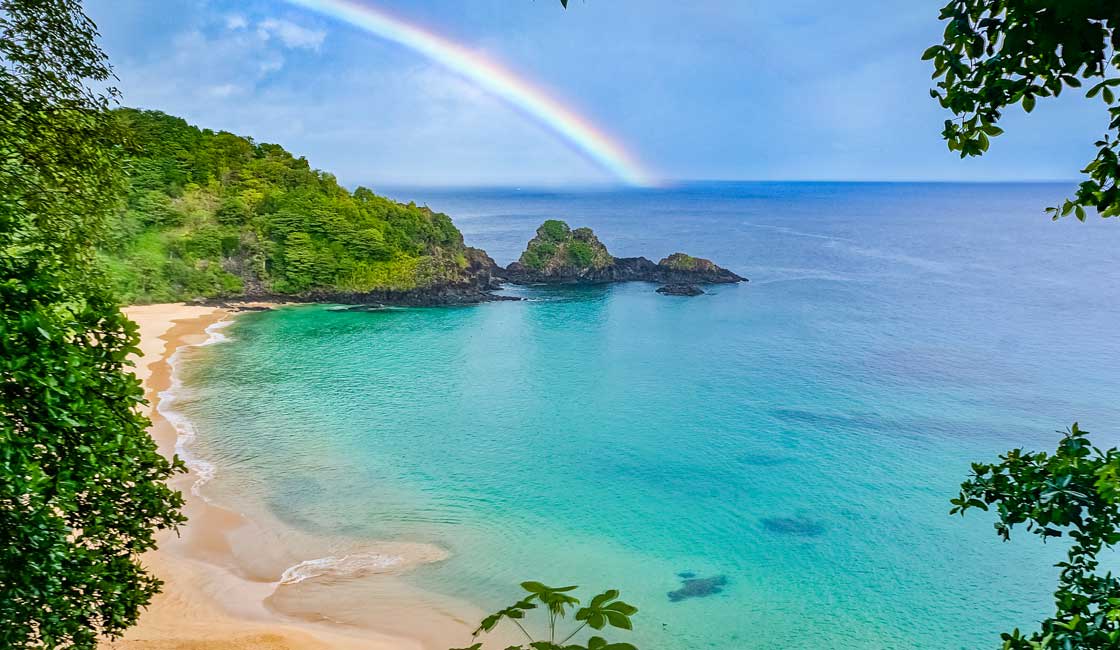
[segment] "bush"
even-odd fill
[[[530,248],[523,252],[520,258],[520,262],[526,267],[538,270],[542,269],[544,267],[544,263],[534,248]]]
[[[592,265],[595,253],[591,245],[583,241],[576,240],[568,243],[567,248],[567,253],[569,260],[574,266],[582,268]]]
[[[240,197],[231,197],[223,200],[215,214],[216,219],[220,224],[227,225],[240,225],[246,223],[251,216],[251,211],[245,201]]]
[[[556,243],[560,243],[567,239],[570,233],[570,228],[565,222],[558,220],[547,220],[537,229],[537,236],[543,240]]]

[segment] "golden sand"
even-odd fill
[[[409,650],[440,647],[446,638],[464,639],[465,621],[458,617],[425,622],[422,611],[397,612],[381,603],[371,609],[391,619],[382,627],[353,629],[306,622],[281,614],[265,603],[276,592],[278,576],[269,581],[250,579],[236,569],[230,544],[231,532],[249,524],[241,515],[212,505],[190,493],[197,476],[181,475],[171,483],[188,497],[185,512],[190,519],[178,534],[169,531],[160,535],[160,548],[142,557],[147,568],[165,582],[162,591],[123,639],[105,642],[102,647],[124,650],[256,650],[319,649]],[[179,346],[197,344],[207,339],[206,328],[231,314],[220,308],[172,304],[129,307],[124,311],[140,326],[142,358],[136,362],[135,374],[144,382],[152,423],[151,433],[163,454],[174,454],[177,432],[158,410],[159,394],[172,384],[171,356]],[[415,639],[398,635],[402,620],[425,629],[431,623],[444,629],[439,635],[417,634]],[[379,633],[375,629],[395,630],[397,634]]]

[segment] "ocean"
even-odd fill
[[[1010,448],[1050,449],[1074,420],[1106,446],[1120,438],[1120,340],[1113,334],[1120,317],[1120,222],[1051,222],[1042,211],[1071,193],[1073,184],[692,183],[664,190],[575,191],[390,189],[390,195],[449,213],[468,239],[504,264],[514,260],[541,221],[550,217],[593,228],[614,255],[659,258],[678,250],[709,259],[751,279],[695,298],[666,297],[642,283],[576,288],[511,288],[523,300],[464,307],[348,312],[311,305],[243,315],[222,332],[230,340],[186,352],[175,409],[193,422],[197,435],[184,450],[215,470],[201,490],[211,500],[284,528],[274,541],[298,561],[284,576],[313,616],[357,625],[378,608],[380,568],[395,562],[391,553],[353,551],[382,542],[413,542],[447,551],[447,559],[417,567],[396,579],[421,605],[443,613],[458,601],[492,609],[515,601],[521,580],[582,585],[588,594],[616,586],[638,608],[634,632],[610,635],[647,649],[999,648],[999,632],[1032,628],[1048,613],[1062,547],[1018,530],[1009,544],[997,539],[990,513],[949,516],[950,503],[973,461],[991,461]],[[703,597],[670,597],[690,574],[716,588]]]

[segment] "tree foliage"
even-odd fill
[[[1075,196],[1059,206],[1046,209],[1056,219],[1071,214],[1084,221],[1088,209],[1094,209],[1103,217],[1120,216],[1120,102],[1120,52],[1120,3],[1115,0],[952,0],[942,9],[940,17],[946,22],[943,43],[928,48],[922,57],[934,63],[934,78],[940,80],[931,95],[958,118],[946,121],[943,135],[950,149],[959,152],[961,157],[982,155],[989,147],[992,138],[1004,133],[998,125],[1006,108],[1019,104],[1028,113],[1034,109],[1037,99],[1060,95],[1065,88],[1080,88],[1087,82],[1086,96],[1104,102],[1108,116],[1108,131],[1096,144],[1099,153],[1082,171],[1089,178],[1080,184]]]
[[[128,302],[155,302],[238,295],[243,293],[298,294],[316,291],[365,292],[376,290],[403,290],[456,279],[464,265],[463,237],[447,216],[416,205],[396,203],[361,187],[350,193],[331,174],[313,169],[305,158],[293,156],[279,145],[260,143],[230,133],[199,129],[182,120],[159,112],[121,109],[114,114],[129,143],[127,201],[113,217],[109,236],[100,245],[118,292]]]
[[[138,555],[155,547],[154,531],[181,523],[181,497],[163,482],[182,465],[162,458],[146,431],[149,421],[138,412],[144,398],[139,381],[125,369],[138,341],[136,326],[122,315],[97,264],[92,243],[100,238],[122,190],[118,136],[108,110],[117,97],[113,88],[97,88],[112,80],[111,70],[96,43],[96,30],[76,0],[0,0],[0,427],[0,648],[94,648],[99,635],[117,636],[134,621],[161,583],[139,565]]]
[[[610,642],[598,635],[591,635],[584,644],[572,642],[586,627],[598,632],[609,626],[617,629],[632,630],[631,617],[637,613],[637,608],[619,599],[619,591],[612,589],[597,595],[585,606],[579,608],[581,601],[572,595],[579,586],[550,587],[536,581],[527,581],[520,585],[528,594],[515,603],[483,619],[474,633],[474,637],[493,631],[501,622],[508,621],[518,628],[527,641],[527,645],[511,646],[504,650],[638,650],[632,644],[621,642]],[[547,617],[547,638],[536,639],[523,624],[527,614],[543,606]],[[570,611],[576,608],[573,619],[580,623],[566,635],[558,629]],[[480,641],[468,647],[455,650],[480,650],[484,647]]]
[[[1120,449],[1099,450],[1089,442],[1088,433],[1075,424],[1067,431],[1055,453],[1030,453],[1017,449],[1006,453],[997,464],[974,464],[972,477],[962,485],[960,496],[952,500],[954,513],[962,514],[971,509],[987,510],[994,506],[998,515],[995,530],[1006,541],[1015,526],[1021,525],[1043,539],[1066,537],[1071,541],[1066,560],[1057,565],[1061,570],[1055,598],[1056,614],[1042,622],[1041,630],[1027,635],[1017,630],[1002,635],[1005,650],[1077,649],[1112,649],[1120,647],[1120,580],[1109,572],[1099,573],[1099,553],[1120,543]]]
[[[1029,114],[1040,97],[1058,96],[1067,88],[1080,88],[1088,81],[1087,98],[1098,98],[1105,103],[1109,130],[1096,144],[1098,155],[1082,170],[1089,178],[1081,183],[1074,197],[1047,210],[1056,219],[1072,214],[1084,222],[1089,209],[1104,217],[1120,216],[1120,105],[1117,94],[1120,87],[1120,4],[1113,0],[951,0],[939,15],[946,22],[943,43],[928,48],[922,57],[934,63],[934,78],[940,80],[931,95],[958,118],[946,121],[943,137],[962,157],[983,155],[990,147],[991,139],[1004,133],[998,124],[1008,106],[1019,105]],[[1109,572],[1099,573],[1098,553],[1120,542],[1120,453],[1114,448],[1104,452],[1092,446],[1076,422],[1068,431],[1055,453],[1026,453],[1018,449],[1001,456],[999,464],[974,464],[972,478],[964,483],[959,497],[952,500],[954,514],[995,506],[998,516],[996,531],[1005,541],[1018,524],[1044,539],[1066,537],[1071,540],[1066,561],[1056,565],[1061,569],[1053,616],[1043,621],[1039,631],[1025,634],[1017,630],[1002,635],[1005,650],[1088,649],[1120,648],[1120,582]]]

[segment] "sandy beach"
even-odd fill
[[[143,563],[164,582],[163,591],[122,639],[104,643],[102,647],[122,650],[313,649],[417,650],[434,647],[445,638],[462,639],[468,623],[458,617],[436,622],[435,628],[442,630],[438,636],[384,634],[364,627],[353,630],[295,619],[279,613],[266,602],[278,592],[279,576],[251,576],[237,567],[230,539],[234,532],[255,524],[241,515],[210,504],[190,490],[199,477],[190,474],[177,476],[172,484],[187,497],[185,512],[190,520],[178,533],[162,533],[159,549],[144,556]],[[160,394],[173,384],[172,356],[180,346],[196,345],[208,339],[207,328],[234,315],[222,308],[173,304],[128,307],[125,311],[140,326],[142,358],[136,361],[135,374],[144,382],[152,423],[151,434],[164,454],[175,454],[178,431],[159,411]],[[388,618],[383,629],[393,630],[424,629],[420,611],[405,612],[381,605],[375,609]]]

